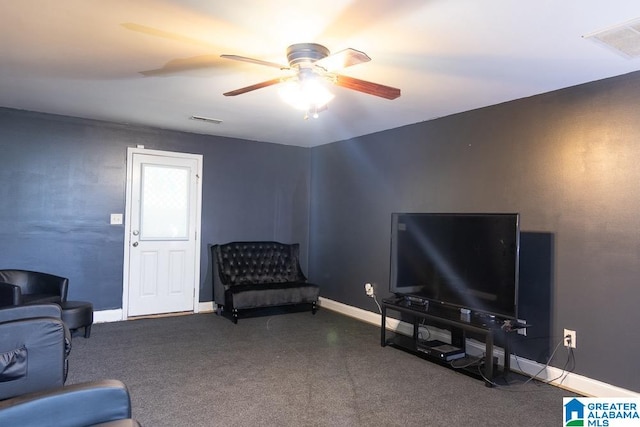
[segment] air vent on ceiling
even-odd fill
[[[217,119],[201,116],[193,115],[189,118],[192,120],[201,121],[214,124],[221,124],[223,120]]]
[[[590,39],[606,46],[628,58],[636,58],[640,57],[640,19],[636,19],[616,26],[605,29],[583,36],[585,38]]]

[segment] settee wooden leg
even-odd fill
[[[315,315],[317,311],[317,307],[316,302],[315,300],[313,303],[312,301],[312,314]]]
[[[232,312],[232,316],[234,324],[237,324],[238,322],[238,310],[234,308]]]

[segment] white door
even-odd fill
[[[125,282],[123,296],[124,317],[187,311],[197,311],[200,249],[199,241],[201,184],[200,180],[202,156],[130,148],[128,155],[128,179],[125,251]]]

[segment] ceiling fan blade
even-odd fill
[[[141,71],[140,74],[147,76],[164,76],[182,73],[187,71],[200,70],[208,68],[218,67],[221,63],[220,58],[216,55],[202,55],[186,58],[179,58],[170,61],[161,68],[157,69]]]
[[[234,55],[223,54],[221,56],[222,58],[234,60],[246,62],[273,67],[282,70],[288,70],[290,67],[276,63],[257,59]]]
[[[234,96],[246,93],[255,90],[277,84],[281,82],[281,78],[275,78],[270,80],[262,82],[249,86],[234,90],[223,94],[225,96]]]
[[[391,100],[398,98],[401,94],[401,90],[397,88],[392,87],[366,81],[351,77],[340,75],[336,75],[335,84],[341,87],[361,92]]]
[[[314,62],[314,65],[320,66],[320,67],[329,72],[335,71],[361,63],[367,62],[371,60],[371,58],[363,52],[350,48],[348,48],[330,55],[326,57]]]

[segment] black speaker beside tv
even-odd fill
[[[494,316],[504,319],[518,319],[517,299],[518,295],[519,245],[520,241],[519,213],[392,213],[390,291],[397,295],[420,299],[433,304],[471,310],[475,314]]]

